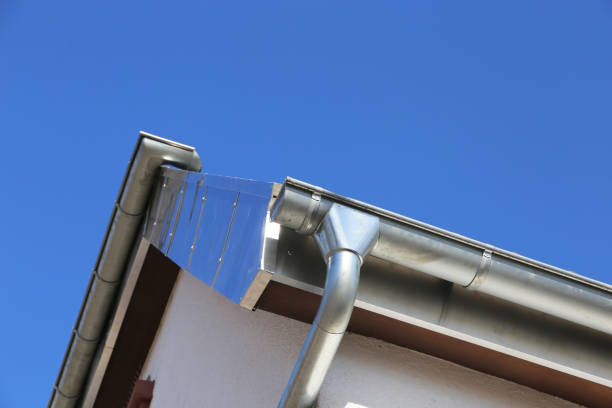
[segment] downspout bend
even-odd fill
[[[279,404],[279,408],[309,408],[315,404],[326,374],[348,325],[351,316],[359,282],[360,269],[364,259],[369,253],[378,240],[379,230],[379,221],[377,217],[335,203],[331,206],[318,226],[314,236],[327,265],[327,271],[325,289],[318,311]],[[304,220],[298,220],[295,225],[305,225]]]

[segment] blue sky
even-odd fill
[[[150,2],[26,2],[0,1],[0,132],[2,147],[3,276],[0,291],[2,369],[0,373],[0,407],[43,407],[49,397],[128,160],[140,129],[197,146],[207,172],[273,181],[292,176],[450,230],[612,284],[612,272],[608,258],[612,241],[611,138],[612,126],[612,6],[604,1],[530,1],[334,2]]]

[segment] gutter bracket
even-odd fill
[[[488,274],[491,268],[492,258],[492,251],[486,248],[483,252],[481,260],[478,268],[471,282],[464,286],[465,288],[473,290],[477,290],[481,284],[485,281]]]

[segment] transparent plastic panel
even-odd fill
[[[259,269],[264,239],[264,229],[268,200],[262,197],[241,192],[229,237],[220,268],[213,288],[236,303],[240,303],[242,297],[255,277]]]

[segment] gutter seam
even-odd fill
[[[120,283],[120,280],[116,280],[112,281],[106,280],[100,276],[97,269],[94,269],[93,272],[97,280],[110,285],[115,285]]]
[[[474,290],[477,290],[480,285],[486,278],[491,268],[492,258],[492,251],[487,249],[483,251],[483,252],[480,264],[471,282],[463,287]]]

